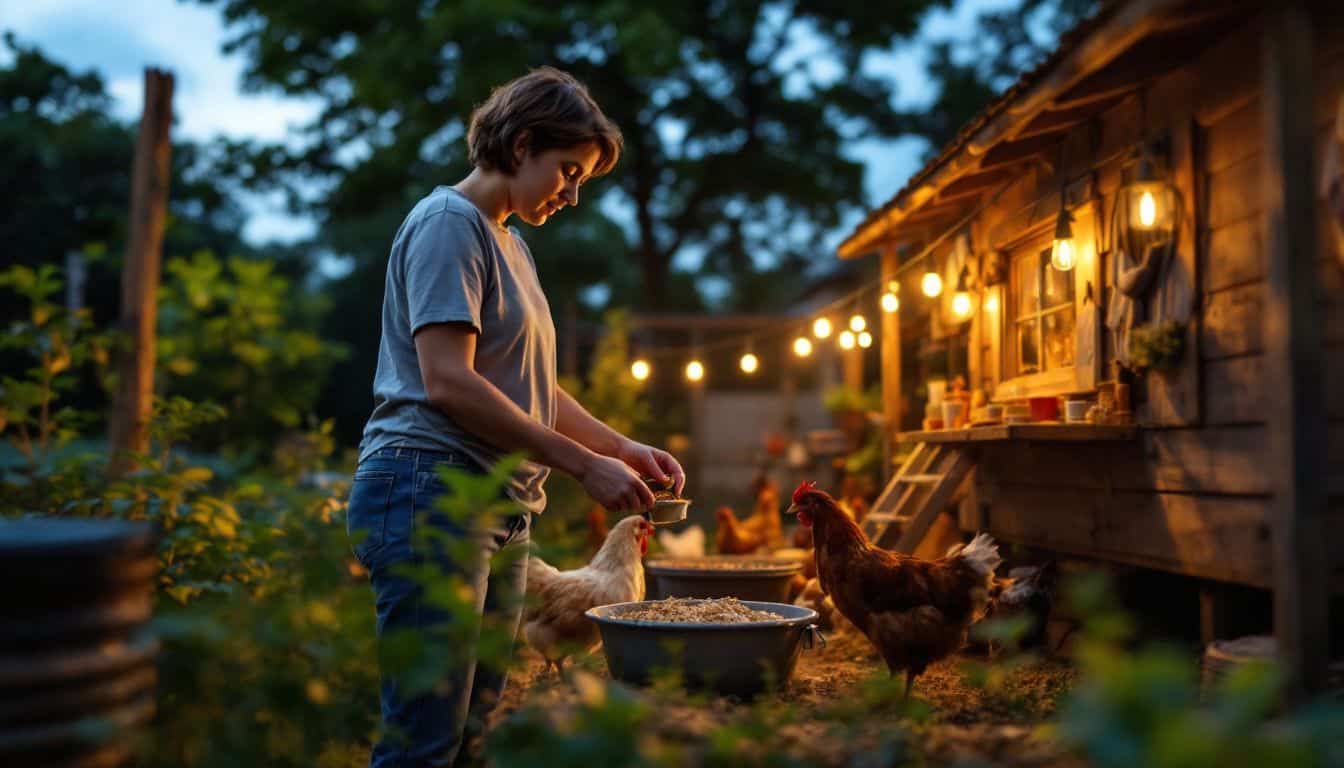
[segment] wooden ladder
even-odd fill
[[[970,451],[956,446],[921,442],[916,445],[873,505],[862,526],[869,539],[877,546],[908,554],[913,553],[938,515],[949,503],[975,464]]]

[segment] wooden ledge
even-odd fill
[[[971,443],[1014,440],[1060,442],[1119,441],[1134,439],[1138,434],[1138,427],[1133,425],[1121,425],[1061,424],[1015,424],[944,430],[898,432],[897,439],[901,442],[921,442],[942,444],[953,443]]]

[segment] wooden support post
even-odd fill
[[[1266,458],[1273,494],[1271,509],[1275,630],[1290,700],[1299,701],[1323,685],[1328,661],[1328,573],[1321,532],[1325,508],[1325,413],[1323,395],[1323,364],[1316,293],[1317,256],[1314,194],[1312,24],[1303,1],[1289,0],[1268,14],[1263,51],[1263,121],[1266,140],[1263,217],[1269,244],[1263,332],[1267,381],[1266,415],[1271,450]]]
[[[119,357],[119,380],[109,422],[110,457],[109,472],[115,476],[134,468],[134,460],[127,452],[145,453],[149,447],[149,423],[152,411],[155,352],[156,298],[159,282],[170,172],[170,130],[172,115],[173,76],[168,72],[150,68],[145,71],[144,103],[132,170],[128,244],[122,271],[120,326],[126,336],[127,346]]]
[[[902,418],[901,385],[902,369],[900,335],[900,311],[891,313],[880,312],[880,376],[884,421],[886,432],[884,443],[886,459],[881,473],[884,482],[892,473],[891,458],[894,451],[895,435],[902,430]],[[895,281],[899,264],[899,257],[895,245],[883,246],[880,257],[881,292],[887,291],[889,281]]]

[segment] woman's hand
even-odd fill
[[[639,474],[622,459],[593,454],[579,477],[585,490],[592,499],[610,511],[638,511],[651,508],[654,502],[653,493],[641,479]]]
[[[616,457],[642,476],[652,477],[671,489],[680,498],[686,480],[684,470],[676,459],[669,452],[630,440],[626,440],[617,451]]]

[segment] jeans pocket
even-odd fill
[[[385,543],[386,527],[396,475],[391,471],[365,470],[356,473],[352,484],[347,514],[347,530],[354,556],[366,569],[370,567],[370,559]]]

